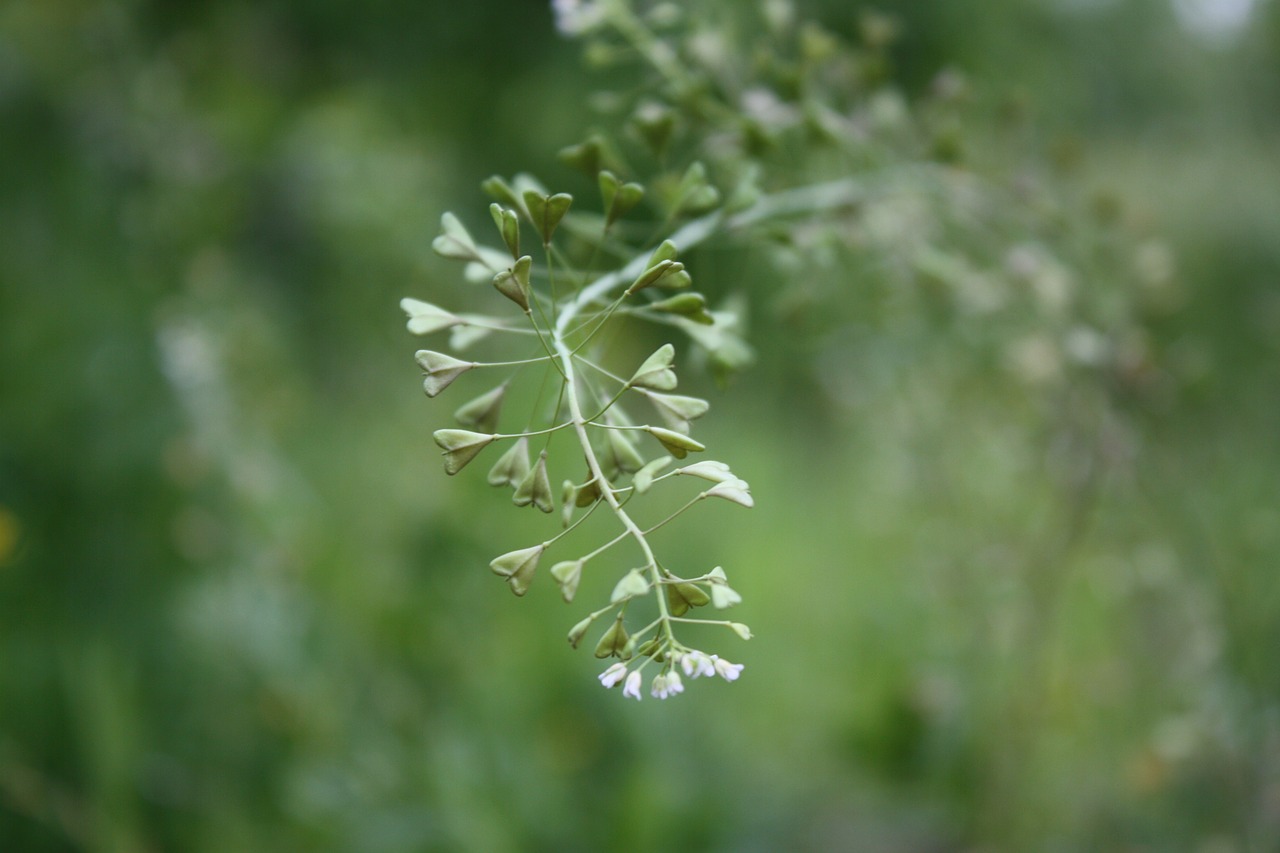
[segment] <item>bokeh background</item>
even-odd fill
[[[1048,407],[1000,364],[964,355],[978,346],[963,320],[929,328],[885,312],[876,325],[812,330],[798,313],[755,298],[751,333],[762,358],[723,393],[692,376],[687,387],[714,400],[699,434],[752,483],[758,508],[712,507],[665,546],[730,568],[756,638],[729,655],[747,666],[738,684],[697,684],[675,701],[625,703],[596,684],[597,661],[562,640],[575,615],[545,583],[517,601],[484,567],[538,525],[469,475],[446,481],[430,436],[447,412],[423,397],[398,301],[404,295],[450,304],[459,278],[428,249],[443,210],[483,222],[482,178],[528,170],[557,181],[556,150],[581,138],[592,81],[540,2],[9,0],[0,6],[0,843],[5,851],[571,851],[575,850],[1164,851],[1239,853],[1280,850],[1280,46],[1280,3],[1266,0],[1055,0],[877,4],[901,23],[892,74],[909,99],[925,93],[942,68],[962,69],[974,108],[963,131],[975,162],[1038,165],[1069,206],[1106,212],[1135,270],[1115,298],[1134,303],[1145,354],[1142,393],[1113,393],[1104,412],[1068,388]],[[856,3],[799,3],[837,33],[856,33]],[[716,259],[761,294],[747,266]]]

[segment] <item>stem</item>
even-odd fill
[[[655,589],[659,589],[661,580],[656,559],[644,533],[623,507],[604,472],[587,433],[587,421],[583,415],[576,382],[573,354],[562,334],[579,307],[583,304],[582,297],[591,287],[580,292],[577,299],[570,303],[561,314],[552,332],[554,346],[559,355],[566,381],[565,395],[569,406],[570,420],[578,437],[590,472],[599,486],[602,495],[628,535],[635,539],[644,556]],[[659,610],[659,617],[668,640],[674,640],[665,596],[655,594]]]
[[[688,510],[697,503],[706,497],[706,493],[703,492],[687,502],[677,510],[662,520],[656,523],[645,531],[646,534],[650,534],[658,530]]]
[[[572,425],[572,421],[566,421],[566,422],[550,427],[539,430],[534,430],[511,434],[494,434],[492,440],[498,441],[500,440],[524,438],[531,437],[553,433],[566,428]]]

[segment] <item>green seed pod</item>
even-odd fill
[[[459,376],[477,366],[474,362],[463,361],[442,353],[426,350],[420,350],[415,353],[415,359],[425,373],[423,386],[426,394],[430,397],[436,396],[447,387]]]
[[[595,620],[596,616],[588,616],[574,625],[569,631],[567,639],[572,648],[577,649],[586,632]]]
[[[547,452],[543,450],[534,466],[526,475],[517,487],[513,496],[513,502],[518,506],[525,506],[531,503],[544,513],[551,513],[554,509],[546,462]]]
[[[571,603],[576,593],[581,577],[583,563],[581,559],[556,563],[549,571],[559,586],[565,603]]]
[[[646,306],[647,310],[679,315],[706,326],[714,324],[714,318],[706,310],[706,299],[701,294],[691,292],[679,294]]]
[[[400,303],[401,307],[409,317],[407,324],[408,330],[412,334],[423,335],[455,326],[463,322],[459,317],[433,304],[410,298],[403,298]]]
[[[504,208],[500,204],[495,203],[490,205],[490,212],[502,238],[513,259],[520,258],[519,245],[519,220],[516,211]]]
[[[744,481],[735,479],[718,483],[704,493],[704,497],[717,497],[731,501],[747,508],[753,508],[754,500],[750,494],[748,484]]]
[[[678,256],[678,247],[669,239],[663,241],[654,251],[649,259],[648,266],[651,267],[665,260],[675,260]]]
[[[703,399],[686,396],[643,391],[654,405],[659,414],[671,429],[687,434],[689,430],[689,422],[702,416],[709,410],[709,404]]]
[[[576,488],[574,503],[577,508],[584,508],[590,506],[602,497],[602,493],[599,484],[596,480],[592,480]]]
[[[710,588],[710,596],[713,606],[717,609],[723,610],[733,606],[741,602],[741,596],[734,590],[726,584],[712,584]]]
[[[433,240],[432,249],[444,257],[457,260],[472,261],[482,261],[482,258],[470,234],[454,214],[447,212],[442,215],[441,222],[442,233]]]
[[[670,454],[679,459],[684,458],[688,452],[699,452],[705,450],[705,446],[690,437],[671,430],[647,425],[644,429],[661,442]]]
[[[645,461],[630,438],[622,430],[607,430],[605,453],[605,459],[616,470],[628,473],[632,473],[639,470],[644,465]],[[596,486],[595,497],[599,496],[598,484]]]
[[[444,451],[446,473],[450,475],[456,474],[482,450],[497,437],[493,435],[455,429],[444,429],[433,432],[433,439]]]
[[[627,599],[647,594],[650,588],[649,583],[641,569],[634,569],[629,572],[616,584],[611,596],[610,602],[615,604]]]
[[[530,218],[542,237],[544,246],[550,245],[552,237],[559,223],[571,206],[573,197],[562,192],[549,197],[533,189],[525,191],[523,196]]]
[[[530,288],[529,279],[532,260],[530,256],[522,256],[514,264],[511,269],[499,271],[492,279],[493,287],[521,308],[527,315],[530,311],[529,302]]]
[[[490,568],[496,574],[505,578],[516,595],[523,596],[527,591],[541,556],[545,548],[545,543],[507,553],[491,561]]]
[[[682,616],[692,607],[705,606],[712,598],[698,586],[688,583],[665,584],[668,602],[672,615]]]
[[[722,462],[711,460],[705,460],[676,469],[675,474],[694,476],[715,483],[735,480],[739,479],[732,474],[728,465]]]
[[[648,463],[635,473],[632,484],[638,494],[644,494],[651,488],[654,476],[673,461],[670,456],[663,456]]]
[[[637,277],[627,289],[626,294],[630,295],[652,285],[660,284],[664,278],[684,270],[683,264],[677,261],[662,260],[649,267]]]
[[[496,432],[499,414],[508,384],[504,383],[465,404],[455,411],[454,417],[463,426],[476,428],[486,432]]]
[[[528,460],[528,440],[526,436],[521,436],[512,445],[498,460],[488,473],[487,482],[494,486],[507,486],[516,487],[522,482],[530,469],[530,464]]]
[[[623,625],[621,613],[620,613],[611,626],[602,636],[597,644],[594,653],[597,658],[604,658],[612,656],[619,656],[629,641],[629,636]]]
[[[628,382],[628,386],[648,388],[659,391],[673,391],[677,385],[677,377],[672,367],[674,360],[674,347],[669,343],[663,345],[646,359]]]

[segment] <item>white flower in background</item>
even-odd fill
[[[623,690],[623,696],[635,698],[638,702],[641,698],[640,691],[641,676],[638,670],[628,674]]]
[[[740,664],[733,664],[721,659],[713,654],[712,659],[715,672],[727,681],[736,681],[739,677],[744,665]]]
[[[613,664],[604,672],[598,676],[601,683],[605,688],[612,688],[627,675],[627,667],[623,664],[619,662]]]
[[[599,26],[605,20],[605,11],[602,3],[597,0],[552,0],[551,4],[555,20],[555,24],[560,33],[566,36],[574,36],[581,35]]]

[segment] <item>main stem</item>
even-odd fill
[[[565,397],[569,410],[570,420],[577,435],[592,477],[599,486],[601,494],[628,534],[635,539],[643,554],[652,578],[653,589],[657,600],[661,622],[668,641],[673,639],[666,597],[662,594],[661,579],[657,562],[644,532],[623,508],[603,470],[589,438],[586,428],[588,421],[583,415],[576,386],[576,376],[572,353],[563,336],[563,327],[567,325],[566,317],[571,313],[567,309],[560,317],[553,331],[553,345],[561,361],[565,378]]]

